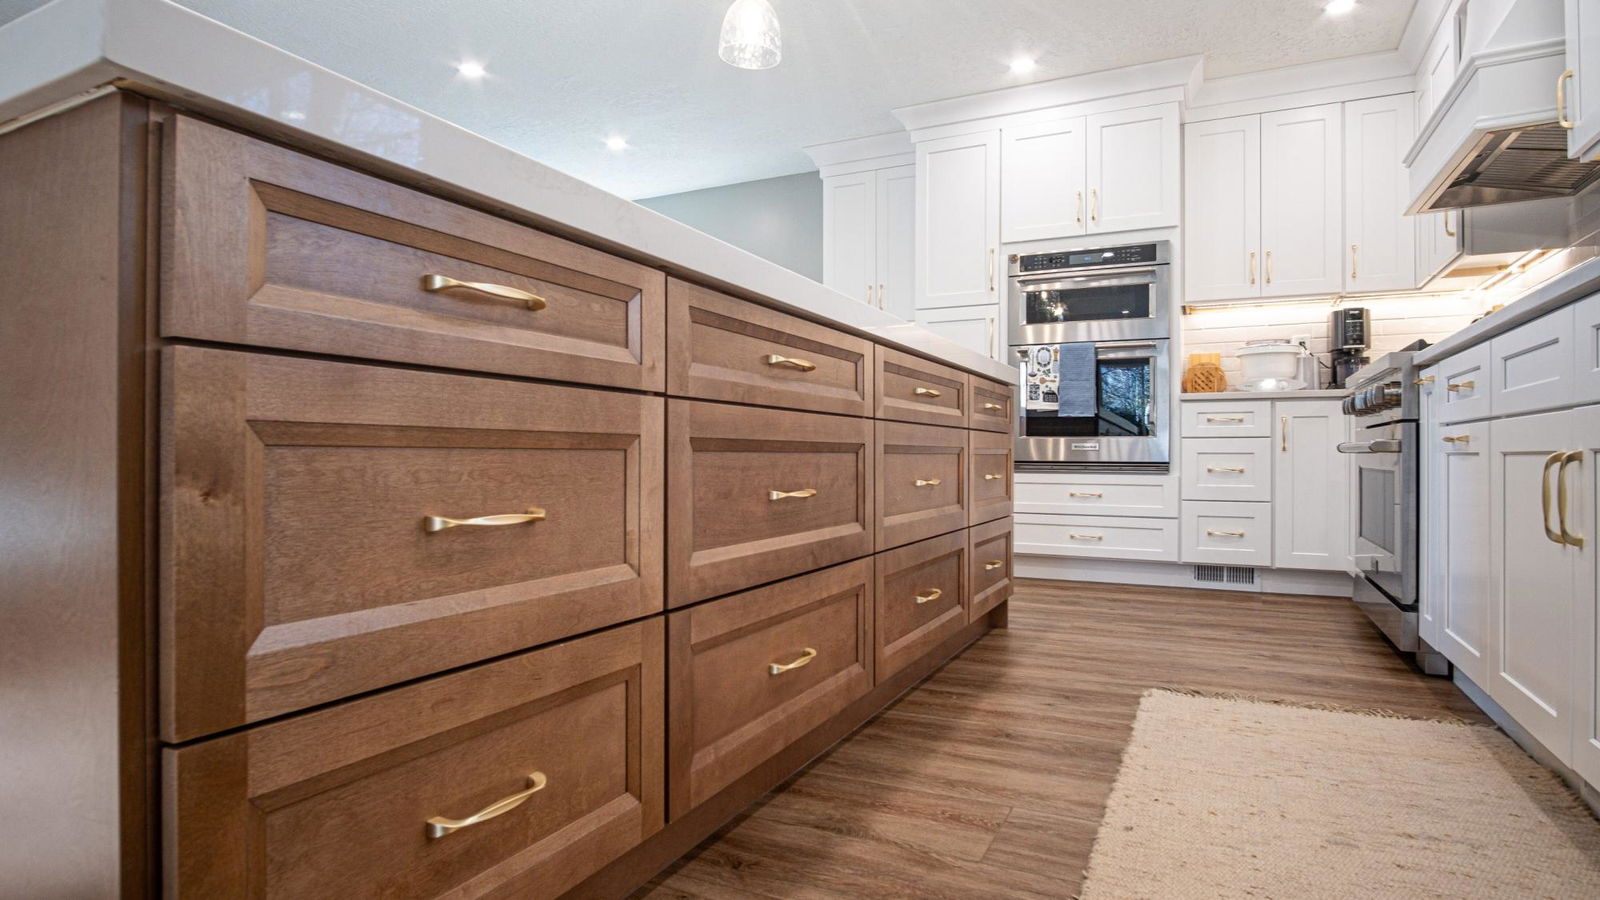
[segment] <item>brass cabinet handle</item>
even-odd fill
[[[1246,536],[1244,531],[1231,531],[1207,529],[1205,533],[1209,536],[1220,537],[1242,538]]]
[[[806,647],[800,657],[786,664],[769,663],[769,675],[778,675],[788,671],[802,667],[810,663],[818,654],[817,649]]]
[[[1567,524],[1568,503],[1567,478],[1568,465],[1575,462],[1581,464],[1583,451],[1569,451],[1563,455],[1557,478],[1557,497],[1559,529],[1564,542],[1569,545],[1581,549],[1584,545],[1584,538],[1569,531]]]
[[[1575,123],[1567,117],[1566,98],[1565,86],[1568,79],[1574,77],[1575,73],[1573,69],[1566,69],[1558,78],[1556,88],[1556,103],[1558,118],[1558,123],[1562,129],[1570,130],[1575,127]]]
[[[1001,480],[1005,478],[1004,473],[985,473],[983,477],[985,481],[994,480]]]
[[[1069,533],[1069,538],[1076,540],[1099,541],[1104,540],[1103,535],[1082,534],[1076,533]]]
[[[1098,223],[1098,192],[1096,188],[1091,188],[1090,193],[1090,214],[1091,222]]]
[[[987,410],[1001,411],[1005,408],[1004,405],[991,402],[985,402],[982,407]]]
[[[1223,422],[1234,423],[1242,423],[1246,420],[1244,416],[1227,416],[1207,415],[1205,420],[1209,423]]]
[[[424,528],[427,533],[434,533],[461,526],[506,526],[546,520],[545,509],[531,508],[524,513],[492,515],[462,519],[437,516],[424,516]]]
[[[937,478],[925,479],[919,479],[914,480],[914,486],[918,487],[931,486],[936,486],[942,483],[941,479]]]
[[[1447,435],[1442,437],[1442,441],[1449,443],[1458,443],[1463,444],[1470,443],[1471,439],[1470,435],[1465,434],[1461,435]]]
[[[935,389],[918,386],[913,391],[914,396],[925,396],[935,398],[942,396],[942,392]]]
[[[877,305],[880,310],[885,308],[884,297],[884,285],[880,282],[877,287]]]
[[[776,354],[769,354],[763,359],[768,366],[792,368],[804,372],[809,372],[816,369],[816,365],[804,359],[787,357]]]
[[[429,839],[437,839],[459,830],[499,816],[519,806],[530,797],[544,788],[548,782],[544,773],[536,771],[529,775],[529,788],[501,799],[468,817],[460,819],[454,819],[438,816],[427,819],[427,835]]]
[[[422,290],[432,293],[454,290],[463,290],[479,293],[498,299],[526,304],[527,309],[531,311],[543,310],[547,305],[545,298],[533,293],[509,286],[491,283],[463,281],[438,274],[427,274],[422,277],[421,284]]]
[[[1272,283],[1272,252],[1270,249],[1265,251],[1265,281],[1268,285]]]
[[[1075,222],[1081,225],[1084,221],[1083,216],[1084,209],[1083,204],[1084,199],[1082,190],[1075,191],[1076,201]]]
[[[1069,497],[1078,498],[1103,498],[1103,492],[1075,491],[1069,491]]]
[[[1471,390],[1475,388],[1475,381],[1468,380],[1457,383],[1447,383],[1447,391],[1456,392],[1463,390]]]
[[[865,300],[869,305],[873,305],[873,285],[870,283],[866,285],[866,293]]]
[[[919,605],[938,599],[942,596],[942,590],[935,588],[930,590],[925,594],[919,594],[915,595],[915,602]]]
[[[1257,252],[1253,250],[1249,252],[1249,284],[1253,285],[1256,284],[1257,275],[1256,262]]]
[[[1280,448],[1281,452],[1288,452],[1289,428],[1289,418],[1286,416],[1280,416],[1280,427],[1281,435]]]
[[[1446,211],[1443,215],[1443,224],[1445,232],[1447,236],[1453,238],[1457,236],[1457,232],[1450,227],[1450,212]]]
[[[797,498],[801,499],[813,497],[817,494],[817,490],[812,488],[799,489],[799,490],[790,491],[768,490],[769,501],[774,501],[789,498]]]
[[[997,248],[991,247],[988,252],[988,291],[992,293],[996,290],[995,279],[996,270]]]
[[[1350,276],[1353,281],[1358,277],[1358,244],[1352,242],[1351,246],[1351,269]]]
[[[1563,535],[1550,528],[1549,522],[1551,501],[1550,497],[1549,476],[1551,468],[1562,462],[1566,455],[1565,451],[1558,451],[1548,456],[1542,469],[1540,486],[1541,492],[1542,523],[1547,539],[1554,543],[1566,544]]]
[[[1429,375],[1414,380],[1413,385],[1420,387],[1432,384],[1435,380],[1435,376]]]
[[[1230,473],[1241,474],[1245,472],[1245,468],[1237,466],[1207,466],[1205,470],[1209,473]]]
[[[992,560],[985,563],[984,566],[985,571],[991,571],[1003,567],[1004,564],[1004,560]]]

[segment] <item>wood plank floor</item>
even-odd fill
[[[1009,628],[992,632],[634,895],[639,898],[1071,897],[1076,893],[1142,692],[1160,686],[1387,709],[1415,716],[1451,715],[1482,723],[1488,720],[1448,680],[1420,675],[1397,654],[1348,600],[1024,580],[1011,602]]]

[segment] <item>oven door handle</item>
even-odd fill
[[[1154,269],[1128,270],[1124,269],[1074,275],[1057,275],[1046,278],[1027,279],[1017,277],[1016,282],[1023,292],[1027,292],[1032,290],[1047,289],[1058,284],[1068,290],[1084,289],[1094,287],[1132,286],[1155,284],[1158,279],[1158,271]]]
[[[1381,439],[1363,442],[1342,442],[1337,445],[1338,452],[1348,454],[1357,454],[1400,453],[1402,449],[1402,441],[1394,439]]]

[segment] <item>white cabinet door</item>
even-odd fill
[[[1261,162],[1260,116],[1251,115],[1185,125],[1185,269],[1186,299],[1194,301],[1259,296],[1261,292],[1260,263]]]
[[[1490,425],[1482,422],[1462,425],[1441,425],[1429,430],[1423,463],[1432,488],[1423,511],[1423,532],[1431,564],[1424,567],[1430,575],[1431,603],[1437,621],[1435,635],[1427,640],[1476,684],[1483,685],[1487,676],[1491,597]]]
[[[960,307],[918,311],[915,320],[929,330],[975,352],[997,359],[1000,353],[998,328],[999,308],[995,303],[967,307]]]
[[[1565,407],[1572,404],[1574,393],[1574,326],[1575,306],[1568,306],[1556,310],[1493,339],[1490,343],[1491,388],[1490,407],[1495,416]]]
[[[1412,97],[1407,93],[1344,103],[1344,199],[1345,239],[1344,290],[1352,292],[1411,290],[1415,285],[1416,225],[1403,215],[1408,201],[1408,178],[1402,161],[1414,136]]]
[[[1589,406],[1566,413],[1571,419],[1574,447],[1582,450],[1581,458],[1569,464],[1568,496],[1569,500],[1568,533],[1581,538],[1583,547],[1576,549],[1577,572],[1575,577],[1574,674],[1573,698],[1577,714],[1574,719],[1571,767],[1591,785],[1600,785],[1600,551],[1597,547],[1600,532],[1600,445],[1600,407]]]
[[[1571,157],[1589,159],[1600,149],[1600,9],[1590,0],[1565,0],[1566,66],[1575,73],[1565,81],[1565,102],[1567,119],[1574,125],[1568,132],[1568,152]]]
[[[909,321],[915,316],[914,294],[916,171],[914,164],[881,169],[876,171],[876,225],[877,229],[876,252],[878,307]]]
[[[1440,388],[1436,368],[1422,369],[1417,382],[1419,388],[1419,424],[1417,430],[1420,436],[1419,463],[1420,468],[1419,563],[1419,584],[1418,609],[1420,638],[1431,647],[1441,648],[1443,615],[1441,608],[1444,594],[1444,551],[1437,520],[1445,515],[1444,494],[1439,467],[1433,455],[1441,430],[1438,414]]]
[[[1174,226],[1179,224],[1180,188],[1178,104],[1169,103],[1093,115],[1087,118],[1087,176],[1089,191],[1089,229],[1091,233]]]
[[[1573,403],[1580,404],[1600,402],[1600,292],[1577,303],[1573,309],[1574,352]]]
[[[874,171],[868,171],[824,178],[824,284],[840,292],[875,306],[877,239],[875,212],[877,198],[876,177]]]
[[[1422,77],[1425,85],[1424,89],[1429,99],[1428,115],[1438,108],[1448,93],[1456,73],[1457,61],[1457,25],[1455,16],[1447,16],[1440,24],[1438,30],[1425,53],[1422,69]]]
[[[1086,154],[1085,118],[1077,117],[1065,120],[1005,128],[1001,138],[1001,241],[1016,242],[1080,235],[1086,232]]]
[[[1263,297],[1339,292],[1342,287],[1342,151],[1340,103],[1268,113],[1261,116],[1261,222],[1263,253]]]
[[[1561,760],[1569,760],[1575,709],[1572,700],[1576,557],[1579,551],[1560,540],[1556,494],[1560,459],[1572,446],[1570,413],[1557,412],[1495,420],[1490,425],[1491,481],[1489,514],[1491,535],[1491,592],[1487,683],[1479,683],[1531,735]]]
[[[1459,210],[1447,210],[1442,212],[1416,215],[1417,286],[1422,286],[1452,263],[1462,253],[1461,222],[1463,213]]]
[[[999,270],[999,136],[996,130],[917,143],[916,152],[916,303],[918,309],[963,306],[998,302]]]
[[[1342,410],[1341,399],[1281,401],[1276,403],[1276,433],[1273,438],[1274,456],[1273,500],[1274,540],[1273,560],[1276,567],[1343,571],[1347,566],[1349,530],[1345,514],[1350,500],[1344,460],[1336,447],[1344,438],[1348,422]]]

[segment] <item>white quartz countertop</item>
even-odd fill
[[[726,290],[764,301],[1010,383],[1014,369],[695,229],[560,172],[494,142],[167,0],[54,0],[0,28],[0,128],[59,109],[111,84],[129,86],[229,123],[334,156],[427,190],[467,201]]]
[[[1316,390],[1270,391],[1231,391],[1200,393],[1184,393],[1179,395],[1179,399],[1185,401],[1213,401],[1236,400],[1290,400],[1331,399],[1344,397],[1347,392],[1341,389],[1318,389]]]
[[[1563,306],[1600,291],[1600,257],[1579,264],[1533,289],[1523,296],[1415,355],[1414,362],[1420,366],[1429,365],[1448,356],[1489,340],[1496,336]]]

